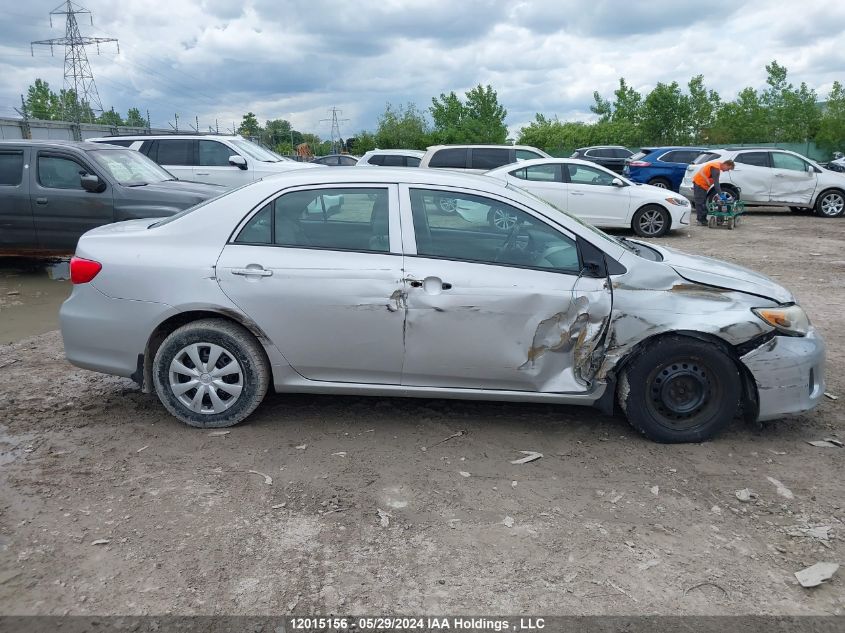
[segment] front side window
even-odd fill
[[[450,148],[437,151],[432,157],[429,163],[429,167],[452,168],[458,168],[462,169],[466,168],[468,150],[464,148]]]
[[[560,181],[560,164],[545,164],[541,165],[535,165],[515,170],[511,172],[512,175],[523,180],[531,181],[550,182]]]
[[[194,140],[171,139],[166,140],[158,140],[157,162],[161,165],[188,166],[194,164],[193,149]]]
[[[88,153],[96,162],[96,163],[106,170],[116,182],[125,186],[134,186],[173,180],[173,176],[151,160],[138,152],[130,150],[96,150]]]
[[[791,154],[789,154],[778,152],[771,152],[772,162],[774,168],[805,172],[807,168],[807,163],[800,158]]]
[[[6,152],[0,153],[0,186],[16,186],[20,184],[22,180],[23,162],[23,152]]]
[[[470,194],[421,189],[412,189],[410,193],[412,214],[418,255],[447,259],[530,268],[575,274],[580,270],[580,262],[575,241],[523,211],[506,203]],[[455,215],[444,216],[437,201],[446,196],[455,201]]]
[[[71,159],[62,157],[40,155],[37,160],[38,182],[44,187],[62,189],[82,189],[80,178],[89,171],[79,163]]]
[[[516,156],[517,160],[528,160],[540,158],[544,157],[540,154],[533,151],[522,149],[516,149]]]
[[[769,167],[768,160],[768,152],[762,151],[760,152],[744,152],[737,155],[734,162],[761,167]]]
[[[215,141],[199,140],[199,166],[230,166],[229,157],[236,154],[234,151],[222,143]]]
[[[273,244],[278,246],[378,252],[389,252],[389,209],[387,189],[367,188],[334,188],[291,192],[283,195],[264,207],[250,219],[235,239],[236,244]]]
[[[596,168],[574,164],[564,165],[569,177],[569,181],[574,184],[599,185],[610,186],[616,176]]]

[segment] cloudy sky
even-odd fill
[[[587,120],[594,89],[609,97],[621,76],[643,93],[660,81],[686,83],[691,76],[703,72],[706,84],[730,99],[744,86],[763,87],[766,63],[775,58],[789,69],[792,82],[804,81],[824,98],[835,80],[845,81],[845,3],[841,0],[632,0],[558,0],[554,1],[444,0],[150,0],[140,1],[79,0],[93,15],[93,27],[86,15],[79,18],[82,35],[118,37],[120,54],[112,44],[88,51],[102,104],[124,113],[131,106],[149,110],[153,126],[167,127],[177,112],[183,125],[198,116],[201,129],[218,122],[222,131],[251,110],[262,120],[285,117],[299,130],[329,137],[328,108],[342,109],[342,134],[347,137],[362,129],[373,130],[387,102],[428,107],[432,96],[453,90],[460,94],[479,83],[493,85],[508,113],[507,122],[513,135],[538,112],[568,120]],[[34,57],[30,55],[29,41],[64,36],[64,18],[54,16],[52,29],[47,16],[59,0],[5,1],[0,24],[0,116],[14,116],[22,93],[39,76],[56,89],[63,86],[63,49],[36,48]]]

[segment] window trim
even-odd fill
[[[21,159],[20,180],[15,184],[4,184],[0,183],[0,187],[21,187],[24,182],[24,175],[27,170],[25,168],[27,164],[27,159],[26,154],[23,148],[19,149],[10,148],[8,149],[2,148],[4,149],[0,149],[0,155],[20,155]]]
[[[235,226],[226,241],[224,248],[230,246],[255,246],[294,249],[319,250],[337,252],[353,252],[374,255],[403,255],[401,244],[401,220],[399,216],[398,190],[395,183],[322,183],[318,185],[302,185],[281,190],[262,199],[257,205],[253,206]],[[275,201],[284,195],[301,191],[308,191],[324,189],[342,189],[386,189],[388,197],[388,216],[389,246],[387,251],[379,251],[304,245],[286,245],[269,243],[236,242],[237,237],[246,225],[268,204],[273,204],[273,209],[271,213],[272,221],[273,239],[275,235]],[[394,227],[394,217],[399,225]],[[398,244],[398,250],[394,247]]]

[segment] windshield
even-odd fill
[[[242,139],[236,139],[229,141],[237,148],[248,156],[256,160],[263,162],[280,162],[282,158],[272,152],[263,148],[256,144],[250,141]]]
[[[137,151],[125,149],[127,150],[97,150],[88,152],[100,166],[106,170],[115,181],[124,186],[137,186],[156,183],[175,179],[172,175],[146,156]]]

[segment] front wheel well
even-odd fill
[[[139,359],[139,372],[133,378],[140,374],[141,381],[136,379],[145,393],[151,393],[153,389],[153,360],[159,348],[165,339],[175,330],[187,324],[198,320],[212,318],[232,322],[242,327],[252,334],[261,344],[265,336],[260,331],[256,332],[253,324],[241,321],[232,315],[211,310],[192,310],[178,313],[161,322],[149,336],[143,355]]]
[[[687,337],[713,344],[723,351],[736,365],[743,381],[742,390],[742,406],[743,416],[748,422],[757,419],[758,405],[758,397],[756,384],[753,377],[747,367],[742,363],[738,349],[716,335],[698,331],[675,330],[656,334],[637,343],[617,362],[607,376],[608,387],[611,394],[608,398],[602,398],[603,402],[602,410],[610,415],[617,400],[619,385],[619,378],[625,370],[626,366],[646,349],[658,341],[668,337]]]

